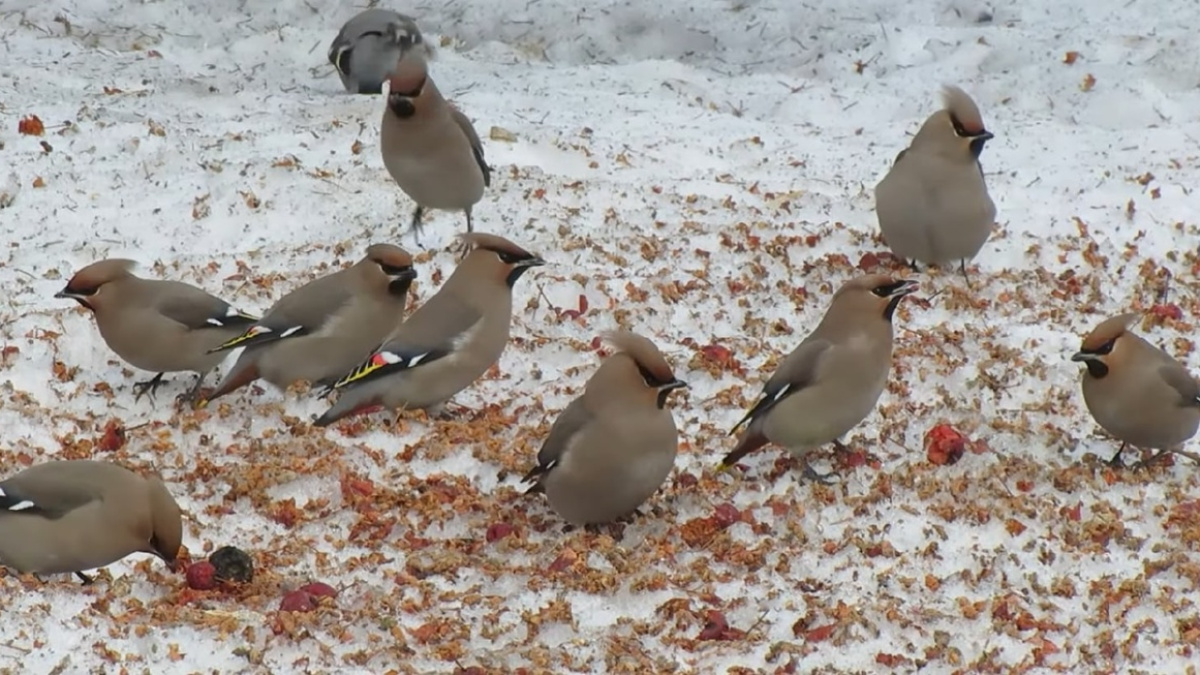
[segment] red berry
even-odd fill
[[[194,590],[210,590],[216,587],[216,571],[213,565],[207,561],[202,561],[191,564],[186,571],[186,579],[188,587]]]

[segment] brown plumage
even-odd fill
[[[91,581],[82,571],[107,565],[135,552],[153,553],[173,568],[182,542],[181,510],[158,476],[144,477],[114,463],[87,460],[48,461],[26,469],[0,482],[0,564],[24,573],[74,573],[87,583]]]
[[[388,172],[402,190],[416,203],[410,226],[419,234],[425,209],[459,210],[465,212],[468,232],[473,232],[472,207],[481,200],[485,188],[490,186],[491,170],[485,160],[482,142],[470,121],[464,114],[444,99],[428,72],[428,63],[423,53],[417,50],[409,50],[392,71],[381,127],[380,142],[383,162]]]
[[[967,93],[958,87],[948,86],[943,91],[943,108],[928,116],[908,148],[897,156],[892,167],[875,189],[877,217],[882,235],[895,255],[916,262],[939,265],[958,261],[966,277],[965,262],[975,257],[987,241],[995,221],[996,209],[987,189],[979,159],[985,144],[995,136],[985,128],[979,108]]]
[[[411,254],[400,247],[388,244],[374,244],[367,248],[365,256],[354,265],[304,284],[282,298],[241,335],[222,344],[213,351],[245,348],[233,367],[206,400],[212,401],[261,377],[282,390],[301,379],[326,386],[359,363],[403,321],[408,291],[416,275]]]
[[[616,351],[605,359],[585,387],[584,393],[567,406],[555,421],[537,457],[537,464],[523,479],[534,484],[526,492],[545,493],[552,508],[571,524],[598,524],[612,522],[633,512],[660,488],[673,467],[678,445],[678,433],[666,400],[671,392],[688,385],[677,379],[663,355],[650,339],[623,330],[602,336]]]
[[[1146,461],[1152,461],[1166,453],[1175,452],[1196,458],[1192,453],[1183,452],[1179,446],[1194,436],[1200,426],[1200,385],[1185,367],[1168,354],[1131,331],[1140,315],[1130,313],[1116,316],[1103,321],[1084,338],[1079,352],[1072,356],[1072,361],[1081,362],[1087,367],[1082,376],[1082,388],[1086,404],[1095,421],[1107,432],[1122,442],[1110,463],[1119,466],[1122,452],[1127,445],[1161,451]]]
[[[313,423],[321,427],[347,416],[382,409],[425,409],[437,415],[446,401],[480,377],[499,359],[508,341],[512,318],[512,293],[515,282],[531,268],[545,264],[542,259],[510,241],[492,234],[473,233],[460,236],[467,249],[464,259],[434,296],[415,311],[372,355],[329,388],[341,393],[336,403]]]
[[[78,271],[55,297],[72,299],[92,312],[102,337],[113,351],[132,366],[157,373],[153,379],[135,384],[138,398],[160,385],[165,372],[193,371],[198,374],[197,382],[187,396],[194,397],[202,385],[205,375],[223,360],[223,355],[210,353],[211,349],[238,334],[257,318],[239,311],[224,301],[196,287],[176,281],[144,279],[133,274],[134,261],[124,259],[109,259],[96,262]]]
[[[886,275],[868,275],[849,280],[834,294],[829,308],[819,324],[781,364],[765,385],[760,399],[731,431],[731,435],[746,425],[737,445],[722,461],[722,468],[730,467],[747,455],[769,443],[780,445],[804,461],[804,476],[822,482],[826,477],[814,471],[804,457],[814,448],[831,442],[840,445],[839,438],[859,424],[874,408],[885,387],[891,364],[893,334],[892,317],[901,300],[918,288],[916,282],[895,279]]]

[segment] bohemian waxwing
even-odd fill
[[[900,152],[889,172],[876,187],[876,209],[881,232],[895,255],[916,262],[941,265],[958,261],[966,278],[966,261],[973,259],[988,239],[995,220],[996,208],[988,193],[979,159],[985,144],[994,135],[986,130],[979,110],[974,101],[959,87],[948,86],[943,90],[944,108],[932,114],[922,126],[907,149]]]
[[[425,409],[437,415],[446,401],[481,377],[499,358],[508,342],[512,317],[512,286],[529,268],[546,264],[541,258],[494,234],[474,233],[461,235],[468,253],[436,294],[410,316],[370,357],[331,386],[326,394],[336,390],[340,395],[336,403],[313,423],[324,427],[346,416],[382,409]]]
[[[213,352],[246,347],[233,367],[206,400],[210,402],[261,377],[282,390],[302,379],[322,386],[330,384],[362,361],[402,322],[409,288],[416,277],[412,257],[407,251],[389,244],[376,244],[368,247],[364,258],[352,266],[305,284],[276,302],[261,319],[240,335],[216,347]]]
[[[399,186],[416,204],[410,225],[419,238],[424,209],[458,210],[465,212],[468,233],[473,231],[472,207],[481,200],[485,188],[490,186],[491,170],[485,161],[482,142],[468,118],[444,99],[428,72],[428,63],[424,55],[413,50],[406,53],[391,75],[382,122],[380,143],[384,166]]]
[[[1083,341],[1080,351],[1072,356],[1072,361],[1081,362],[1087,367],[1082,376],[1082,388],[1086,405],[1096,422],[1107,432],[1122,442],[1109,464],[1119,467],[1121,455],[1127,444],[1160,452],[1145,461],[1143,465],[1173,451],[1195,458],[1192,454],[1180,451],[1178,447],[1194,436],[1200,426],[1200,385],[1181,364],[1165,352],[1130,331],[1140,316],[1130,313],[1107,319],[1091,331]]]
[[[82,571],[105,566],[136,552],[153,553],[173,568],[182,542],[181,510],[158,476],[144,477],[116,464],[88,460],[48,461],[34,466],[0,482],[0,564],[24,573],[45,574],[74,573],[87,584],[91,581]]]
[[[617,332],[604,335],[616,351],[606,358],[588,382],[583,394],[568,405],[556,420],[537,457],[537,464],[523,479],[533,483],[526,493],[544,492],[552,509],[571,524],[583,525],[609,523],[632,513],[662,486],[675,462],[679,436],[670,410],[665,407],[670,392],[688,385],[676,378],[661,352],[650,340],[629,332]]]
[[[780,445],[805,462],[804,476],[822,482],[829,476],[816,473],[805,459],[808,452],[821,445],[833,442],[841,449],[840,438],[861,422],[874,408],[886,384],[890,369],[893,343],[892,315],[902,299],[917,289],[917,282],[897,279],[884,275],[868,275],[848,281],[835,293],[830,306],[819,325],[782,363],[766,384],[761,399],[732,429],[733,434],[744,424],[749,423],[734,450],[723,458],[722,468],[728,468],[748,454],[769,443]]]
[[[146,393],[153,394],[167,372],[192,371],[199,375],[195,386],[184,396],[190,400],[199,392],[206,374],[220,364],[225,355],[209,353],[211,349],[240,333],[258,318],[240,311],[224,301],[196,287],[176,281],[144,279],[133,275],[134,260],[108,259],[96,262],[78,271],[55,297],[73,299],[93,313],[102,338],[117,355],[134,367],[157,373],[151,380],[135,383],[136,400]]]
[[[426,43],[413,18],[390,10],[376,8],[363,11],[347,21],[333,41],[328,52],[328,60],[335,67],[346,90],[351,93],[366,94],[380,94],[383,83],[404,54],[411,49],[422,51],[427,58],[432,58],[432,51]]]

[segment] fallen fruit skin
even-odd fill
[[[297,612],[310,612],[315,609],[315,605],[313,601],[313,596],[303,590],[295,590],[286,594],[282,599],[280,605],[280,611]]]
[[[306,593],[315,598],[326,597],[335,599],[338,595],[338,591],[329,585],[322,582],[312,582],[299,588],[298,590]]]

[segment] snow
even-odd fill
[[[174,409],[169,401],[188,381],[175,375],[156,402],[132,400],[132,373],[107,350],[88,315],[52,297],[74,270],[101,257],[134,257],[147,275],[191,281],[252,312],[382,240],[420,250],[404,232],[412,209],[378,159],[379,97],[345,95],[324,54],[353,3],[6,0],[0,7],[0,200],[0,225],[11,240],[0,268],[3,361],[0,366],[1,473],[56,456],[100,456],[161,469],[189,515],[186,542],[194,558],[228,543],[255,553],[260,579],[243,591],[198,597],[142,555],[111,566],[95,585],[1,577],[0,669],[43,674],[120,666],[155,672],[448,672],[477,665],[489,672],[677,672],[878,671],[895,655],[901,669],[1185,671],[1198,644],[1197,539],[1169,518],[1200,490],[1194,465],[1113,474],[1096,465],[1116,449],[1085,413],[1070,353],[1103,316],[1157,304],[1164,278],[1184,319],[1147,322],[1141,332],[1190,363],[1197,312],[1197,209],[1200,58],[1192,46],[1200,6],[1187,3],[1026,3],[740,0],[633,2],[445,2],[405,7],[437,49],[433,76],[479,128],[495,180],[475,212],[477,229],[507,236],[552,262],[517,283],[512,342],[495,374],[455,398],[466,410],[454,421],[372,419],[354,431],[306,427],[323,403],[308,394],[240,391],[206,413]],[[778,449],[750,455],[745,472],[714,473],[736,423],[775,361],[802,339],[865,252],[879,252],[871,189],[937,102],[941,83],[964,86],[997,136],[982,157],[1001,225],[977,259],[971,290],[951,271],[921,274],[924,289],[898,312],[896,366],[880,407],[845,440],[881,463],[841,470],[842,482],[828,489],[773,469]],[[541,500],[516,493],[549,424],[596,367],[591,338],[621,323],[655,339],[693,388],[673,398],[682,443],[674,477],[624,532],[566,532]],[[462,214],[429,214],[416,291],[423,300],[451,270]],[[278,598],[313,577],[345,588],[337,603],[276,634]],[[937,422],[949,422],[989,446],[948,468],[926,463],[921,438]],[[686,539],[684,526],[730,502],[749,517],[699,544]],[[373,480],[377,510],[360,514],[340,484],[347,475]],[[748,634],[731,641],[697,641],[711,609]],[[111,418],[129,428],[126,447],[104,454],[91,445]],[[708,369],[696,346],[725,345],[746,370]],[[33,113],[47,124],[44,138],[17,134],[18,120]],[[292,528],[271,518],[289,498],[304,516]],[[581,320],[559,319],[550,306],[575,309],[582,293],[591,307]],[[518,532],[488,544],[484,531],[505,521]]]

